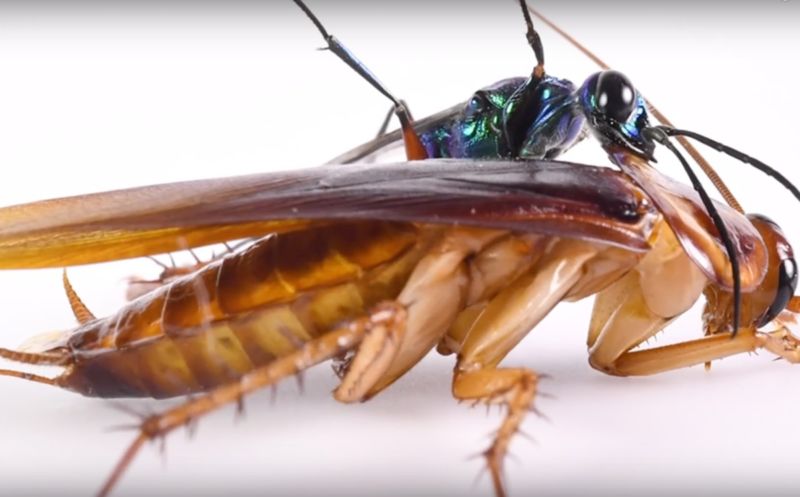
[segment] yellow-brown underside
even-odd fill
[[[89,323],[75,332],[67,341],[75,360],[64,378],[65,386],[91,396],[137,396],[168,397],[200,391],[228,382],[257,367],[287,354],[339,322],[363,314],[368,307],[398,294],[414,266],[423,254],[427,241],[437,230],[421,230],[410,224],[375,222],[360,222],[318,227],[264,239],[244,252],[209,265],[199,272],[176,281],[131,303],[115,315]]]

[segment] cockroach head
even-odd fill
[[[649,125],[645,101],[626,76],[617,71],[608,70],[592,74],[579,89],[579,99],[582,110],[593,133],[603,145],[619,145],[652,160],[655,145],[641,132]]]
[[[763,305],[766,309],[758,314],[756,326],[761,327],[775,319],[787,306],[794,295],[798,280],[798,267],[793,255],[793,250],[779,226],[767,217],[756,214],[747,215],[753,225],[757,228],[766,244],[769,255],[769,265],[767,273],[758,290],[767,294]]]
[[[793,255],[793,250],[779,226],[765,216],[757,214],[748,214],[748,219],[759,232],[766,246],[768,255],[768,266],[766,274],[756,290],[742,294],[742,324],[746,327],[759,328],[767,325],[778,317],[787,307],[794,295],[798,280],[798,267]],[[707,302],[704,317],[707,332],[711,333],[730,332],[732,294],[710,285],[705,291]]]

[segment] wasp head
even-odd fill
[[[617,71],[609,70],[591,75],[579,89],[579,103],[591,130],[604,146],[611,145],[618,145],[642,155],[651,161],[653,157],[654,143],[645,137],[642,132],[649,124],[644,100],[626,76]]]

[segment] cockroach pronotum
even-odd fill
[[[333,355],[344,383],[335,396],[349,402],[370,397],[395,379],[398,356],[391,355],[412,329],[431,333],[413,356],[437,345],[441,352],[459,354],[455,393],[470,402],[487,398],[474,392],[509,377],[512,385],[490,400],[512,402],[511,417],[501,414],[501,437],[487,453],[496,493],[503,494],[498,458],[523,412],[532,406],[528,402],[540,384],[536,375],[520,368],[494,374],[492,367],[505,353],[505,346],[482,344],[478,330],[492,330],[493,315],[520,319],[518,328],[533,326],[537,313],[511,312],[500,303],[519,306],[593,294],[603,289],[592,324],[591,364],[617,374],[640,374],[707,361],[762,345],[785,359],[795,359],[793,337],[779,333],[755,335],[752,326],[790,317],[781,312],[793,293],[791,248],[769,222],[744,216],[718,203],[717,210],[739,246],[742,292],[739,333],[734,338],[728,330],[734,320],[731,270],[715,223],[691,188],[667,179],[628,150],[611,148],[633,178],[608,170],[551,161],[408,162],[395,166],[332,166],[300,172],[150,188],[1,211],[0,259],[5,267],[59,266],[141,255],[276,231],[280,234],[151,293],[110,319],[95,320],[73,294],[71,301],[84,325],[72,335],[52,338],[23,355],[5,352],[6,357],[27,362],[71,363],[81,358],[65,385],[84,393],[103,396],[166,396],[194,393],[191,405],[203,407],[203,391],[224,380],[232,385],[255,385],[267,370],[290,374],[305,358],[322,359]],[[689,361],[679,348],[614,357],[633,345],[632,325],[608,311],[638,282],[646,287],[647,304],[670,317],[689,306],[704,288],[710,302],[707,324],[720,334],[702,339],[701,329],[685,340],[704,340]],[[540,294],[534,281],[556,273],[568,278],[560,293]],[[179,349],[183,366],[165,375],[158,361],[172,356]],[[179,238],[157,232],[150,240],[140,232],[176,225],[184,228]],[[90,232],[103,234],[86,244],[70,245],[70,238]],[[450,261],[450,271],[439,269],[445,280],[431,283],[432,268]],[[664,218],[694,250],[680,250]],[[253,348],[254,327],[267,334],[268,345]],[[215,394],[236,405],[240,392],[222,390]],[[138,232],[115,246],[119,228]],[[198,356],[198,336],[215,360]],[[227,327],[232,310],[249,312]],[[692,200],[671,206],[675,192]],[[115,352],[97,354],[97,344],[109,345]],[[681,229],[677,224],[695,219],[699,225]],[[444,322],[420,327],[419,319]],[[169,334],[170,343],[158,342],[161,332]],[[171,301],[171,305],[154,306],[158,299]],[[149,319],[158,321],[158,327],[141,324]],[[536,363],[513,363],[540,370]],[[404,288],[400,303],[390,301]],[[352,351],[364,339],[361,355]],[[453,257],[431,257],[438,251]],[[79,284],[74,287],[90,303]]]

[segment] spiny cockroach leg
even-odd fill
[[[526,414],[532,407],[539,377],[531,370],[523,368],[497,368],[498,364],[522,339],[563,297],[580,279],[585,271],[585,264],[598,254],[598,248],[590,244],[565,242],[550,247],[550,251],[491,299],[483,310],[473,321],[458,347],[459,355],[453,382],[453,394],[456,399],[485,403],[506,405],[507,413],[492,444],[485,454],[497,497],[506,496],[502,475],[503,463],[512,437],[517,433]]]
[[[238,249],[247,244],[253,242],[253,239],[245,239],[233,245],[227,242],[223,242],[224,252],[217,254],[213,252],[211,258],[206,261],[201,260],[194,251],[187,249],[195,260],[195,264],[179,266],[171,253],[166,254],[170,260],[170,264],[165,264],[152,256],[147,257],[163,269],[156,279],[145,279],[137,277],[130,277],[127,279],[128,287],[126,294],[126,299],[130,301],[161,286],[166,284],[177,278],[193,273],[201,268],[226,256],[235,253]]]
[[[398,303],[382,304],[380,312],[384,312],[390,318],[371,328],[359,346],[342,379],[340,385],[334,392],[334,396],[338,401],[347,403],[361,401],[365,399],[369,391],[386,372],[397,354],[405,332],[407,312],[405,308]]]
[[[784,327],[770,333],[758,332],[753,327],[739,329],[735,337],[730,333],[714,333],[702,338],[659,347],[633,350],[639,345],[662,329],[669,322],[670,317],[657,314],[650,308],[644,296],[640,275],[630,274],[597,296],[592,322],[601,329],[590,329],[590,364],[597,369],[617,376],[647,375],[706,363],[736,354],[749,353],[763,348],[791,362],[800,362],[800,342]],[[690,279],[688,265],[682,273],[686,280]],[[674,289],[681,294],[689,293],[685,287]]]
[[[153,256],[148,256],[146,257],[159,266],[164,270],[167,270],[174,269],[176,266],[174,259],[171,254],[168,254],[169,257],[171,261],[171,266],[169,266],[160,261],[156,258]]]
[[[292,352],[266,365],[253,370],[232,383],[216,388],[201,396],[189,400],[183,404],[160,414],[148,417],[140,425],[138,435],[124,453],[97,496],[104,497],[108,495],[145,442],[162,438],[177,428],[195,423],[200,417],[227,404],[238,402],[243,396],[265,387],[272,386],[284,379],[358,346],[370,330],[376,327],[392,326],[397,316],[392,312],[387,312],[386,306],[379,306],[370,315],[354,320],[342,327],[325,334],[304,344],[303,348]]]
[[[508,447],[513,436],[519,432],[522,421],[532,405],[536,392],[538,377],[533,371],[522,368],[496,369],[492,368],[472,371],[460,371],[456,373],[453,385],[453,395],[460,400],[473,400],[487,404],[504,403],[508,410],[505,418],[496,434],[493,442],[484,453],[492,479],[496,497],[504,497],[506,493],[503,478],[503,463],[508,451]]]
[[[80,298],[72,286],[67,275],[66,269],[64,269],[62,275],[63,286],[73,313],[79,324],[84,324],[96,319],[95,315],[92,313]]]
[[[608,373],[622,376],[647,375],[704,363],[737,354],[753,352],[759,348],[764,348],[781,357],[795,363],[800,362],[800,342],[785,330],[781,330],[770,333],[762,333],[749,329],[740,329],[738,334],[734,337],[730,334],[717,334],[698,339],[655,348],[624,353],[605,369]]]

